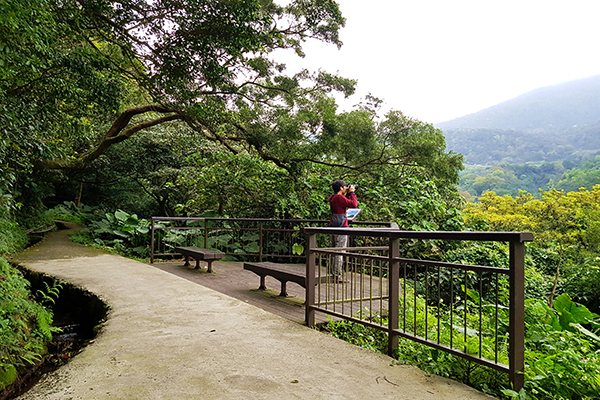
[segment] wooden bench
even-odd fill
[[[243,269],[251,271],[260,276],[260,285],[259,290],[266,290],[265,280],[266,276],[270,276],[280,281],[281,283],[281,291],[280,296],[287,297],[286,283],[289,281],[294,282],[305,288],[306,288],[306,272],[305,268],[299,268],[297,264],[296,266],[269,262],[249,262],[243,264]],[[328,276],[321,276],[321,282],[327,282]],[[319,278],[317,274],[315,281],[318,282]]]
[[[219,251],[195,247],[196,246],[190,247],[174,247],[175,252],[179,253],[185,256],[185,262],[184,266],[190,266],[189,259],[192,258],[196,260],[196,264],[195,269],[200,269],[199,261],[201,260],[207,262],[207,272],[212,273],[212,262],[220,259],[225,257],[227,255],[224,253]]]

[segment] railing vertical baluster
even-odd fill
[[[427,341],[428,338],[428,286],[429,278],[428,273],[428,266],[425,266],[425,329],[424,336]]]
[[[414,266],[413,271],[414,275],[413,296],[413,335],[417,335],[417,290],[418,286],[417,277],[417,266],[415,263]]]
[[[483,273],[479,273],[479,356],[481,359],[482,355],[482,320],[483,316],[482,309],[483,287]]]
[[[383,301],[384,289],[383,278],[384,274],[383,270],[384,268],[381,263],[380,265],[379,282],[379,315],[382,316],[383,314]],[[387,275],[389,281],[390,278],[390,265],[389,260],[387,264],[388,266],[388,271]],[[382,323],[381,321],[380,324]]]
[[[389,242],[388,280],[389,286],[389,296],[388,305],[389,309],[388,324],[388,355],[393,356],[398,348],[398,336],[395,330],[397,330],[399,325],[399,261],[397,260],[399,257],[399,239],[395,238],[389,240]]]
[[[454,287],[453,282],[453,270],[451,267],[450,272],[450,346],[451,350],[453,347],[453,339],[454,333],[453,316],[454,298],[453,291]]]
[[[403,331],[406,332],[406,297],[407,277],[407,264],[403,262]]]
[[[260,222],[259,223],[259,262],[262,262],[263,260],[263,225],[262,221]]]
[[[347,278],[347,273],[349,257],[344,256],[342,260],[342,270],[341,274],[342,280],[343,282],[339,284],[340,288],[340,299],[341,313],[344,314],[344,309],[346,296],[345,292],[347,291],[345,289],[346,285],[345,281]]]
[[[441,331],[440,333],[441,323],[441,309],[440,311],[441,303],[441,270],[439,264],[437,267],[438,276],[438,280],[437,284],[438,290],[437,312],[437,342],[439,345],[440,341],[440,339]]]
[[[321,298],[322,272],[323,258],[322,260],[323,255],[322,254],[318,254],[318,259],[316,259],[316,268],[318,268],[319,274],[318,273],[319,278],[316,284],[316,296],[315,304],[319,305],[320,303]],[[306,242],[307,247],[308,249],[308,242]],[[308,251],[307,249],[307,253],[308,255]]]
[[[494,360],[497,364],[498,360],[498,353],[499,349],[498,342],[498,324],[499,302],[499,289],[498,284],[499,286],[498,274],[495,274],[495,332],[494,330],[495,336],[495,360]]]
[[[154,263],[154,254],[155,242],[154,244],[155,238],[155,229],[154,218],[152,218],[151,221],[151,263]]]
[[[354,296],[353,289],[354,272],[353,272],[355,261],[356,263],[356,258],[350,257],[348,263],[347,278],[345,279],[349,282],[346,283],[346,290],[349,301],[348,305],[350,310],[348,315],[353,315],[352,310],[352,305]]]
[[[332,255],[328,254],[327,257],[327,276],[328,276],[325,293],[325,308],[329,310],[329,302],[331,295],[331,288],[333,281],[333,279],[331,273],[333,259]]]
[[[369,276],[369,291],[370,295],[369,296],[369,319],[372,319],[373,300],[373,296],[371,295],[373,291],[373,265],[374,263],[372,261],[371,266],[371,270]]]
[[[464,270],[464,324],[464,335],[463,333],[464,341],[464,352],[467,352],[467,339],[468,341],[467,332],[467,322],[468,318],[467,307],[467,303],[468,293],[467,295],[468,287],[468,277],[467,270]]]

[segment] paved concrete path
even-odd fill
[[[392,358],[366,350],[272,314],[207,288],[139,262],[89,249],[70,242],[66,231],[58,231],[17,257],[22,266],[70,281],[96,294],[109,304],[111,311],[105,325],[96,340],[64,366],[44,378],[20,399],[146,399],[461,399],[487,399],[491,398],[466,386],[447,379],[427,375],[418,369],[408,366],[392,366]]]

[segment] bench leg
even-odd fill
[[[282,297],[287,297],[288,295],[286,289],[286,287],[287,281],[282,281],[281,288],[281,292],[279,296]]]
[[[190,266],[190,265],[189,261],[190,257],[186,255],[185,258],[185,262],[184,266]]]
[[[266,290],[265,278],[267,277],[261,275],[260,278],[260,285],[258,289],[259,290]]]
[[[196,261],[195,269],[198,269],[196,270],[200,269],[199,259],[194,260]]]
[[[207,271],[208,273],[212,273],[212,262],[215,260],[206,260],[207,264]]]

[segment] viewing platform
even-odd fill
[[[24,267],[69,281],[98,295],[111,307],[107,321],[94,341],[64,366],[46,376],[20,399],[271,399],[275,398],[322,399],[485,399],[490,397],[464,385],[444,378],[428,375],[412,366],[394,365],[390,357],[355,346],[303,325],[302,296],[293,294],[302,287],[289,283],[289,298],[278,297],[278,284],[266,282],[272,291],[258,291],[257,275],[242,269],[241,263],[216,262],[214,274],[182,267],[183,261],[150,265],[83,247],[68,241],[68,231],[59,231],[51,234],[42,242],[19,255],[18,260]]]

